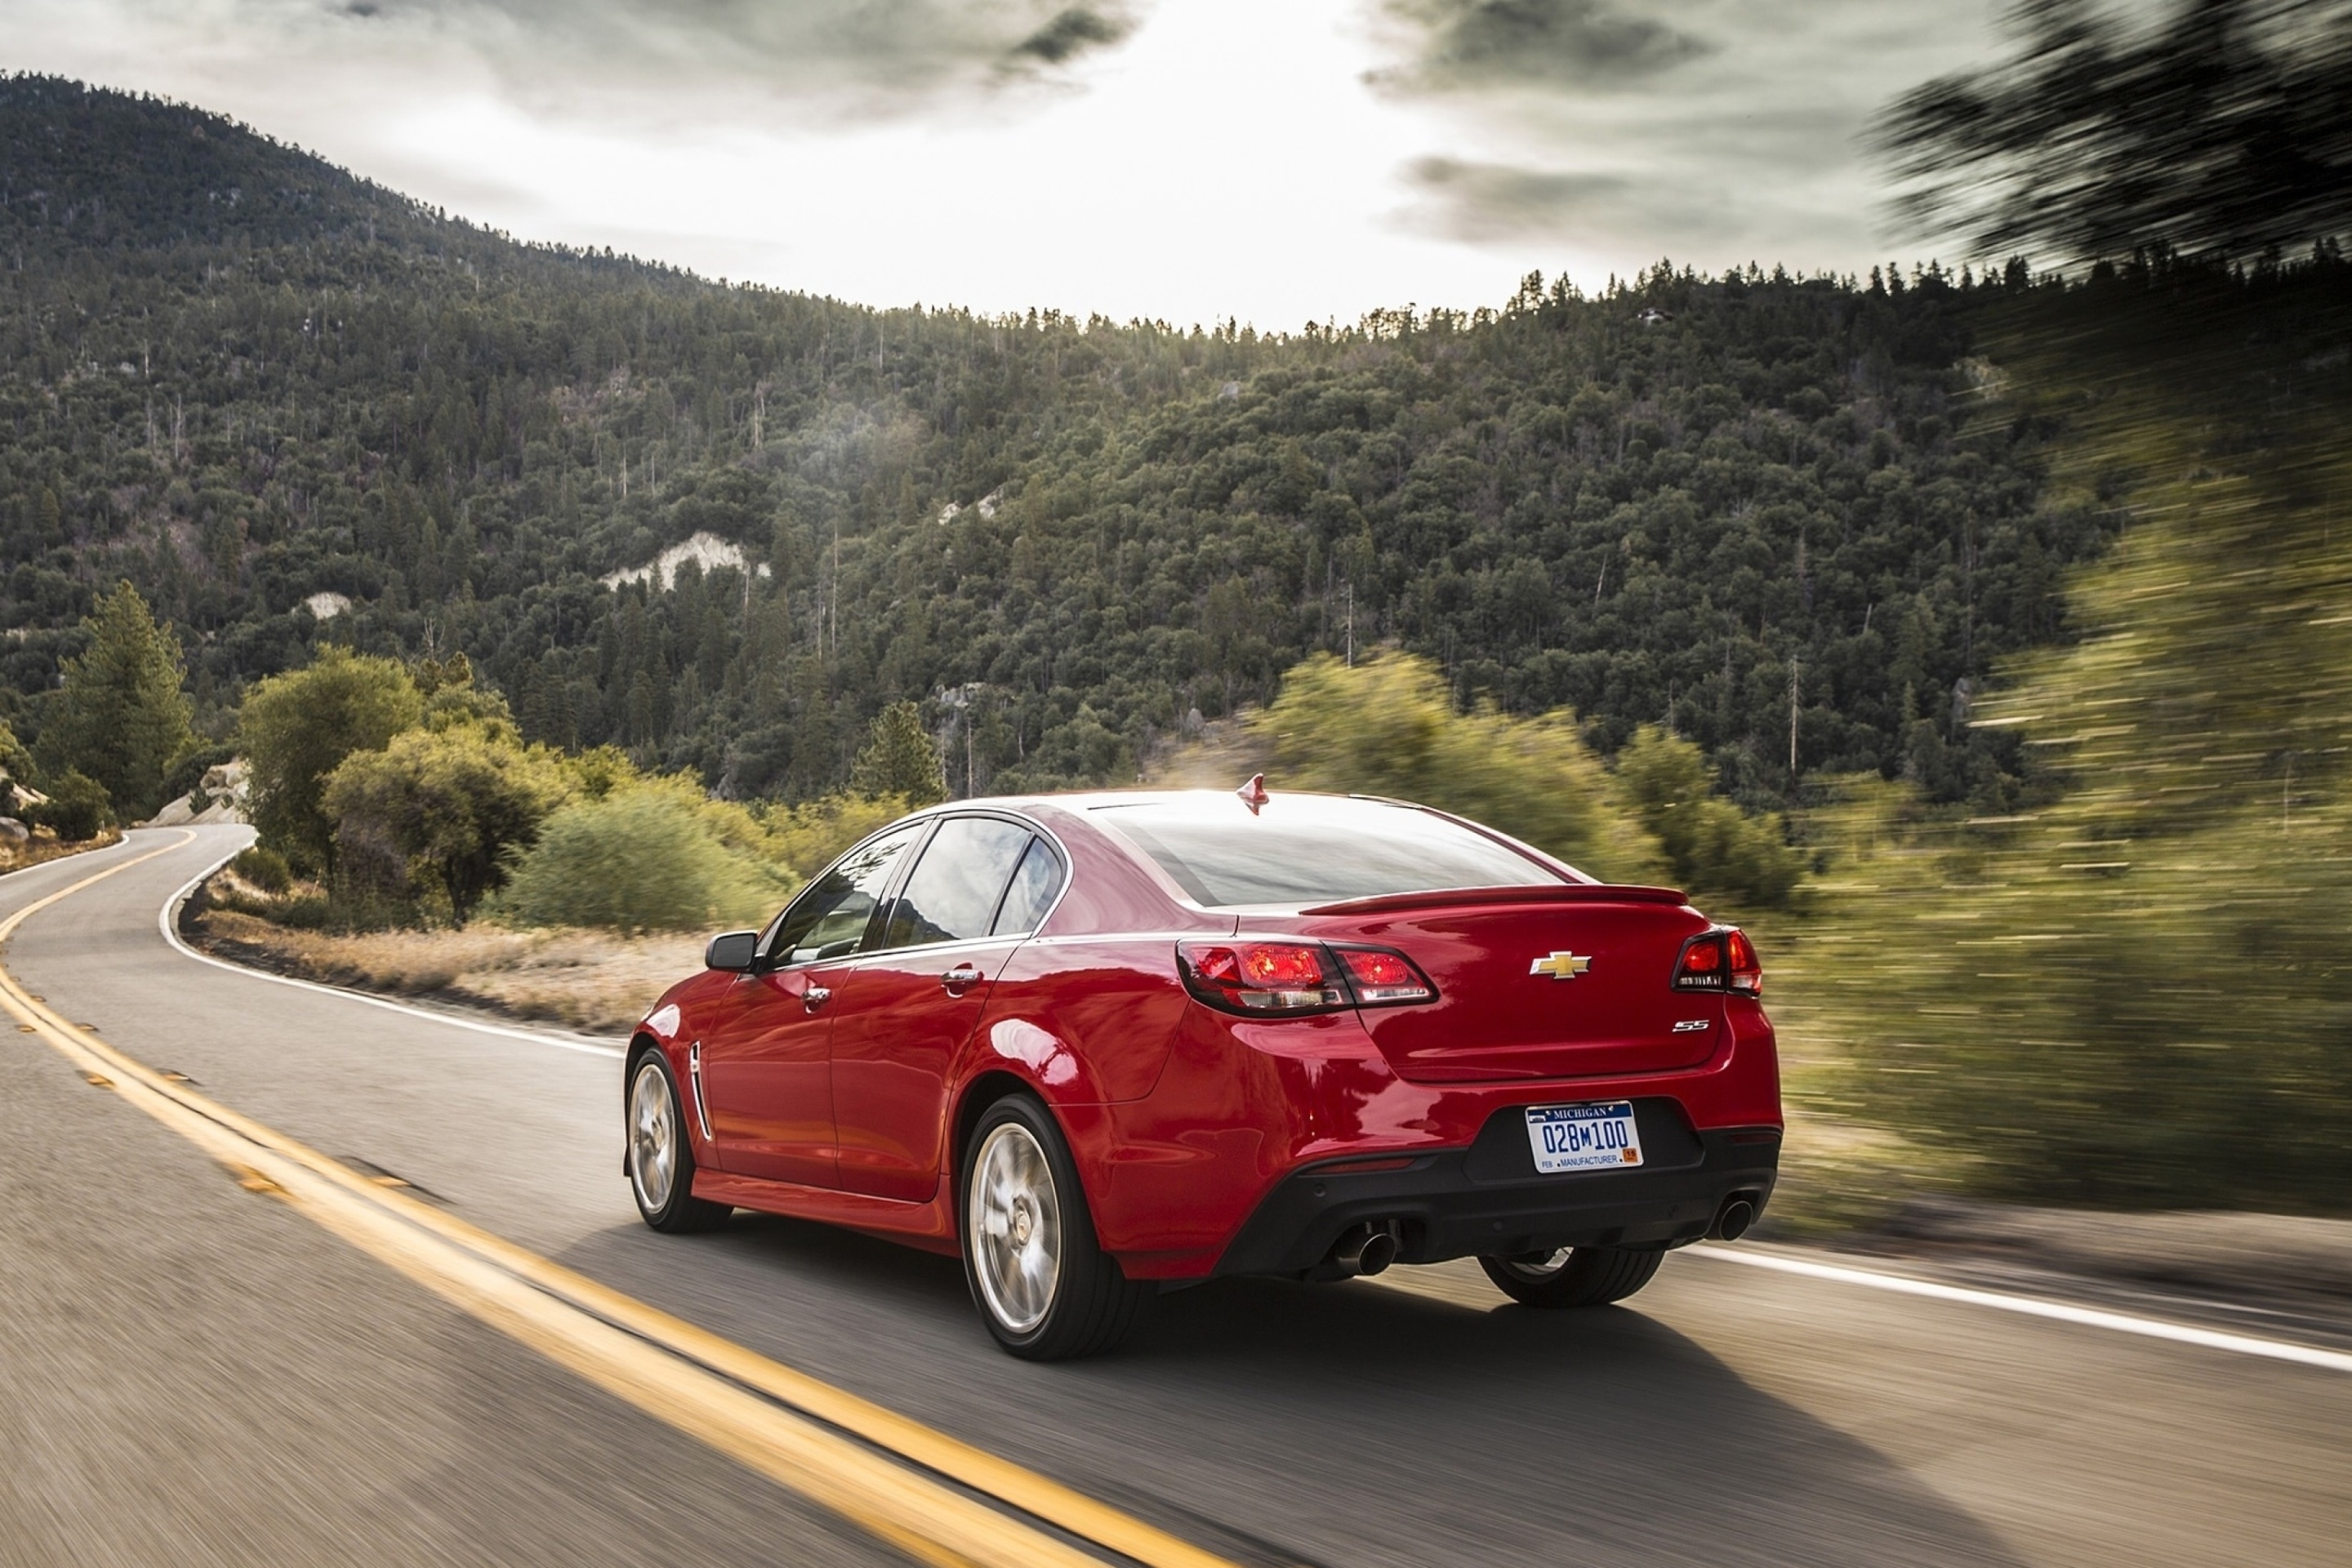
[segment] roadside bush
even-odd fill
[[[914,808],[907,797],[893,795],[872,797],[840,792],[793,807],[774,809],[766,816],[764,850],[788,870],[794,884],[811,879],[855,843]]]
[[[314,875],[331,868],[335,852],[337,822],[324,800],[328,780],[346,759],[361,752],[380,752],[398,734],[420,722],[424,702],[407,671],[395,660],[360,655],[329,645],[310,667],[261,680],[247,695],[240,714],[240,741],[249,764],[249,813],[264,844],[286,856],[291,867]]]
[[[499,918],[514,924],[592,926],[628,932],[701,929],[760,920],[779,903],[782,891],[751,862],[728,849],[693,806],[665,789],[634,788],[568,805],[547,818],[533,847],[511,858],[511,876],[495,908]]]
[[[29,825],[47,826],[61,840],[79,842],[94,838],[115,821],[111,799],[104,785],[75,770],[68,770],[51,782],[47,802],[26,807],[23,816]]]
[[[1270,786],[1360,793],[1412,800],[1490,824],[1592,874],[1624,882],[1654,881],[1664,875],[1664,856],[1654,837],[1611,805],[1611,781],[1564,711],[1524,721],[1487,710],[1455,712],[1444,679],[1427,660],[1392,652],[1351,667],[1324,653],[1290,670],[1277,701],[1251,721],[1251,737],[1265,748]]]
[[[439,731],[415,730],[397,735],[383,750],[354,752],[328,780],[321,803],[336,823],[336,895],[355,923],[464,922],[484,897],[504,881],[509,852],[532,841],[548,815],[572,796],[572,784],[561,756],[541,746],[525,746],[503,725],[461,725]]]
[[[240,879],[264,892],[278,896],[286,893],[292,885],[292,874],[285,858],[275,851],[257,845],[243,851],[231,861],[231,868]]]
[[[1776,815],[1750,816],[1732,802],[1713,794],[1712,768],[1698,746],[1643,725],[1616,758],[1615,777],[1620,795],[1662,847],[1676,884],[1697,892],[1727,895],[1746,909],[1787,905],[1807,868],[1804,854],[1788,843],[1783,820]]]

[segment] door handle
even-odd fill
[[[977,967],[968,963],[958,964],[941,976],[942,987],[950,996],[960,996],[971,986],[980,983],[985,977]]]
[[[830,999],[833,994],[830,989],[823,986],[811,985],[804,990],[803,996],[804,1011],[813,1014],[820,1010]]]

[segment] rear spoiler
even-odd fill
[[[1688,900],[1680,889],[1655,887],[1589,883],[1581,884],[1533,885],[1422,890],[1341,901],[1301,910],[1301,916],[1331,916],[1388,913],[1469,905],[1530,905],[1569,903],[1652,903],[1680,906]]]

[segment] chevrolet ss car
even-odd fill
[[[1608,885],[1477,823],[1396,801],[1266,791],[1256,778],[1236,794],[1129,792],[966,801],[919,811],[867,837],[809,883],[765,929],[712,938],[704,972],[670,988],[635,1030],[625,1071],[625,1172],[646,1223],[667,1233],[710,1228],[738,1207],[817,1220],[961,1257],[980,1316],[1006,1351],[1040,1361],[1101,1351],[1121,1336],[1145,1297],[1228,1275],[1335,1279],[1469,1256],[1518,1303],[1565,1309],[1621,1300],[1648,1283],[1670,1248],[1744,1232],[1773,1188],[1782,1129],[1775,1043],[1752,943],[1666,889]]]

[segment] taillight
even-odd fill
[[[1423,1003],[1435,999],[1435,989],[1410,961],[1399,953],[1383,949],[1343,947],[1334,949],[1345,968],[1359,1005],[1384,1005]]]
[[[1229,1011],[1257,1015],[1309,1013],[1345,1007],[1350,1000],[1342,981],[1328,964],[1320,944],[1243,942],[1228,943],[1184,942],[1178,949],[1188,987],[1203,1001]]]
[[[1291,1016],[1336,1010],[1352,1005],[1400,1005],[1432,1001],[1436,990],[1404,956],[1384,949],[1345,947],[1334,949],[1320,943],[1243,940],[1228,942],[1188,942],[1178,944],[1179,963],[1188,988],[1198,998],[1223,1010],[1251,1016]]]
[[[1692,938],[1685,944],[1672,982],[1675,990],[1728,992],[1752,995],[1760,994],[1762,981],[1760,963],[1751,942],[1738,928],[1720,927]]]
[[[1725,934],[1729,973],[1729,990],[1751,994],[1760,994],[1763,977],[1759,960],[1751,942],[1738,928],[1729,928]]]

